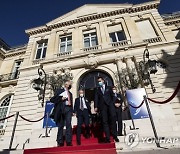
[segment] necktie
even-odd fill
[[[80,108],[83,112],[84,109],[82,97],[80,97]]]
[[[103,94],[104,94],[104,90],[105,92],[103,85],[101,88]]]
[[[68,105],[71,106],[71,102],[69,90],[67,90],[68,100]]]

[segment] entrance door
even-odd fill
[[[87,99],[91,102],[92,101],[94,101],[94,91],[95,89],[98,85],[97,79],[99,76],[103,77],[105,81],[108,86],[113,86],[113,81],[110,75],[102,71],[96,70],[98,71],[92,71],[87,73],[83,75],[80,81],[79,88],[79,89],[81,88],[85,90],[85,95]]]

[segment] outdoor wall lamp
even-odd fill
[[[33,80],[32,88],[38,91],[39,91],[38,99],[39,101],[42,100],[41,104],[43,108],[44,104],[45,93],[47,81],[47,76],[44,70],[42,65],[41,64],[39,69],[38,67],[38,73],[39,77],[38,78]]]
[[[150,84],[151,86],[152,91],[154,94],[156,90],[155,88],[150,77],[150,74],[154,74],[158,71],[157,66],[158,66],[162,68],[166,68],[166,64],[161,61],[153,60],[149,59],[149,57],[150,55],[148,50],[147,47],[144,51],[143,56],[143,61],[141,61],[139,62],[139,66],[141,73],[142,78],[144,82],[144,85],[147,86]]]

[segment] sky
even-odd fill
[[[85,4],[94,4],[123,3],[127,3],[134,4],[146,2],[151,0],[1,0],[0,7],[0,38],[4,40],[5,42],[11,46],[15,46],[24,44],[28,42],[28,37],[25,31],[27,29],[44,25],[52,20],[57,18]],[[159,12],[162,14],[170,13],[180,11],[180,0],[161,0],[161,2],[159,8]]]

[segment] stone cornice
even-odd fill
[[[19,55],[25,54],[27,45],[26,44],[21,46],[13,48],[12,48],[5,53],[4,56],[5,58],[10,57],[16,56]]]
[[[5,58],[5,54],[1,49],[0,51],[0,56],[3,60]]]
[[[16,52],[18,51],[14,52],[6,53],[5,56],[5,58],[10,57],[16,56],[20,55],[25,54],[26,50],[22,50],[24,51],[20,51]]]
[[[51,25],[47,26],[49,25],[42,26],[35,28],[30,29],[25,31],[29,36],[45,32],[52,31],[50,30],[54,29],[67,26],[72,25],[89,21],[96,20],[102,18],[110,17],[113,16],[126,13],[133,13],[148,10],[156,8],[158,8],[160,2],[159,0],[155,0],[155,1],[145,3],[134,5],[131,7],[117,10],[103,13],[99,14],[92,15],[83,17],[82,18],[78,18],[73,20],[71,20],[64,22]]]

